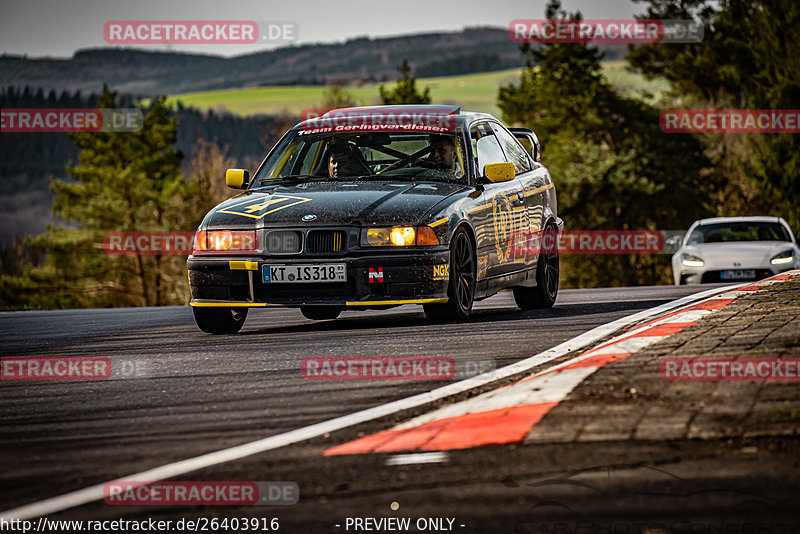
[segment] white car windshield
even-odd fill
[[[698,225],[692,232],[688,241],[689,245],[708,243],[739,242],[768,241],[792,241],[783,225],[777,222],[742,221],[740,222],[732,222]]]

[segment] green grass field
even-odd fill
[[[661,94],[669,89],[670,85],[668,81],[664,79],[646,80],[641,74],[630,72],[626,70],[627,62],[623,61],[611,61],[603,63],[604,73],[607,80],[620,91],[629,95],[640,95],[643,91],[651,94],[656,98]]]
[[[169,99],[170,105],[180,101],[183,105],[201,109],[224,110],[241,115],[290,113],[297,115],[302,109],[320,107],[324,86],[267,86],[263,87],[172,95]],[[456,104],[467,110],[483,112],[499,115],[496,100],[499,87],[519,80],[520,68],[502,71],[456,76],[418,79],[418,87],[430,87],[434,104]],[[668,82],[659,80],[647,81],[640,75],[625,71],[625,62],[603,62],[605,74],[610,83],[618,87],[625,93],[634,94],[644,90],[658,95],[668,88]],[[346,87],[360,105],[371,105],[380,104],[378,84]]]

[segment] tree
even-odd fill
[[[378,87],[382,103],[386,105],[419,104],[431,104],[430,88],[426,87],[422,92],[418,92],[416,86],[416,80],[411,74],[411,69],[406,58],[398,69],[401,75],[401,79],[397,81],[396,87],[392,90],[386,89],[382,84]]]
[[[81,149],[77,163],[66,167],[71,180],[52,179],[50,188],[54,191],[53,213],[69,226],[50,226],[45,234],[31,238],[28,244],[46,251],[47,259],[42,267],[29,267],[19,276],[3,280],[2,292],[6,305],[16,290],[27,290],[26,300],[47,307],[157,305],[182,301],[181,291],[176,282],[176,272],[182,273],[181,281],[186,282],[182,257],[142,256],[109,256],[103,248],[104,235],[111,231],[183,230],[187,220],[183,209],[191,190],[180,172],[182,154],[173,147],[176,138],[177,122],[170,117],[163,97],[152,100],[140,131],[129,133],[101,132],[69,134],[70,139]],[[117,94],[105,88],[97,103],[99,108],[114,108]]]
[[[632,67],[650,78],[661,76],[671,81],[673,86],[671,97],[675,107],[774,109],[795,109],[800,101],[800,5],[791,0],[648,0],[647,18],[671,19],[693,19],[704,25],[704,38],[700,43],[642,45],[631,50],[628,59]],[[796,228],[800,223],[800,138],[795,134],[770,134],[716,133],[701,136],[709,155],[713,158],[718,186],[718,215],[772,214],[784,216]]]
[[[192,228],[197,227],[207,212],[216,205],[232,196],[234,192],[226,186],[223,178],[227,169],[236,167],[236,161],[227,155],[228,147],[220,147],[216,142],[203,139],[198,139],[192,150],[192,154],[187,174],[189,181],[189,200],[184,208],[187,219],[187,227]]]
[[[519,82],[499,89],[498,104],[506,122],[533,127],[544,143],[543,158],[554,178],[558,189],[559,213],[569,230],[658,230],[683,228],[708,209],[704,202],[711,196],[703,172],[708,163],[702,154],[702,147],[694,138],[660,132],[658,110],[643,101],[621,96],[603,79],[601,65],[602,54],[594,47],[584,44],[549,44],[536,49],[526,44],[521,47],[528,60]],[[569,286],[633,285],[669,281],[668,258],[642,255],[563,256],[562,280]],[[581,13],[565,13],[558,0],[551,0],[546,7],[547,19],[581,19]]]
[[[325,109],[333,109],[351,107],[358,105],[352,93],[346,90],[342,84],[332,84],[334,85],[327,86],[323,92],[322,99],[322,103],[321,107]]]

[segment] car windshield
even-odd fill
[[[467,183],[464,168],[465,152],[461,138],[453,133],[406,133],[402,132],[334,133],[312,134],[299,130],[283,139],[262,166],[253,180],[253,187],[293,181],[337,181],[397,179],[413,181],[439,181]]]
[[[707,243],[769,241],[790,241],[790,237],[783,226],[777,222],[742,221],[734,222],[699,225],[693,230],[688,241],[690,245]]]

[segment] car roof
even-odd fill
[[[335,109],[328,112],[322,116],[328,116],[333,114],[340,113],[354,116],[369,115],[385,115],[401,113],[411,111],[448,115],[457,115],[466,118],[470,122],[479,119],[496,119],[491,115],[487,113],[462,110],[460,106],[450,105],[434,105],[427,104],[423,105],[397,105],[365,106]]]
[[[351,117],[370,116],[386,116],[404,113],[428,113],[436,115],[456,116],[459,123],[464,122],[470,124],[478,120],[490,119],[498,120],[488,113],[466,111],[462,111],[460,106],[449,105],[413,104],[411,105],[395,105],[363,106],[333,109],[328,111],[318,119],[312,119],[301,121],[292,129],[301,129],[307,126],[312,126],[320,119],[327,117],[329,118],[339,115]]]
[[[460,114],[466,118],[467,118],[468,122],[474,122],[478,120],[486,119],[490,119],[497,120],[495,117],[487,113],[479,112],[464,111]]]
[[[460,106],[448,105],[412,104],[410,105],[396,105],[364,106],[333,109],[325,113],[322,117],[337,114],[344,114],[352,116],[371,115],[386,115],[404,113],[412,111],[424,112],[445,115],[458,115],[461,110]]]

